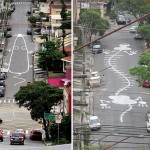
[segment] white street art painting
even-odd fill
[[[113,51],[107,51],[109,50],[102,52],[106,54],[107,59],[106,59],[108,66],[111,66],[111,70],[117,74],[122,79],[123,83],[126,83],[124,87],[119,88],[114,95],[110,95],[109,98],[111,100],[100,100],[100,105],[102,108],[103,109],[108,109],[112,108],[108,105],[111,103],[113,103],[119,105],[124,105],[128,106],[128,109],[123,112],[122,113],[120,116],[120,122],[123,122],[123,119],[126,113],[130,111],[133,107],[134,105],[138,105],[138,107],[148,107],[146,102],[142,100],[142,97],[138,97],[135,99],[130,98],[130,96],[124,95],[123,95],[120,93],[126,90],[132,86],[133,82],[129,76],[120,70],[118,70],[117,63],[115,63],[116,59],[122,57],[124,52],[130,56],[134,55],[138,52],[134,51],[132,51],[129,44],[121,44],[117,47],[115,47]]]
[[[16,34],[16,38],[13,45],[12,50],[8,50],[11,52],[10,59],[8,66],[8,69],[10,73],[14,74],[13,78],[18,79],[18,82],[13,85],[15,86],[22,83],[26,81],[23,77],[20,76],[28,72],[30,67],[29,62],[29,50],[28,50],[26,42],[24,36],[22,34],[18,34],[17,36]],[[11,62],[15,62],[16,56],[14,55],[17,55],[17,57],[20,53],[19,60],[21,61],[18,61],[18,67],[13,68],[13,63]],[[21,69],[23,70],[18,72],[19,69]],[[22,46],[19,46],[20,45]]]

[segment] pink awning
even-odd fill
[[[50,78],[49,77],[48,82],[51,86],[59,87],[63,87],[64,85],[62,81],[64,78]]]

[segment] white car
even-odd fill
[[[101,127],[100,120],[98,116],[90,116],[89,119],[89,128],[92,130],[96,130],[101,129]]]
[[[131,26],[130,31],[130,33],[136,33],[137,31],[138,26]]]
[[[147,121],[146,122],[147,132],[150,132],[150,120],[149,120]]]

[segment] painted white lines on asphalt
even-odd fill
[[[27,4],[31,4],[31,2],[13,2],[13,4],[18,5]]]
[[[0,103],[6,103],[4,104],[9,103],[15,103],[15,100],[13,99],[0,99]]]
[[[29,50],[28,50],[26,42],[24,36],[22,34],[18,34],[14,42],[13,47],[11,53],[10,60],[8,65],[8,69],[10,73],[14,74],[16,75],[12,77],[19,79],[20,80],[22,80],[14,84],[14,86],[15,86],[22,83],[26,81],[24,78],[18,76],[20,76],[28,72],[30,68],[29,61],[29,57],[28,53],[29,55]],[[16,72],[12,70],[10,70],[11,61],[12,61],[14,55],[15,55],[14,51],[16,50],[21,51],[23,51],[21,50],[26,51],[26,56],[23,57],[27,60],[26,64],[27,62],[27,68],[22,72]],[[19,41],[22,40],[24,44],[20,47],[16,44],[21,42]]]
[[[117,68],[117,61],[115,64],[114,57],[116,61],[117,59],[115,58],[120,58],[117,56],[124,56],[119,54],[122,53],[124,53],[129,55],[130,56],[131,56],[137,53],[137,51],[131,51],[130,45],[128,44],[120,44],[119,47],[115,47],[114,50],[115,50],[113,55],[112,52],[110,56],[107,51],[107,54],[104,60],[105,60],[105,64],[108,63],[107,66],[111,66],[112,67],[107,69],[110,69],[115,73],[122,81],[125,85],[126,86],[121,87],[116,91],[115,95],[113,95],[109,96],[109,100],[100,100],[100,105],[102,108],[102,109],[106,108],[111,108],[108,104],[112,103],[120,105],[124,105],[128,106],[128,109],[123,112],[120,116],[120,122],[123,122],[123,119],[124,115],[132,109],[134,105],[138,104],[138,107],[148,107],[147,104],[147,102],[143,101],[141,97],[137,97],[136,99],[131,99],[129,96],[125,95],[118,95],[122,92],[125,91],[129,88],[135,84],[134,80],[130,80],[131,77],[128,77],[128,74],[125,73]]]

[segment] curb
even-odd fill
[[[52,143],[47,144],[44,140],[43,142],[45,146],[52,146]]]

